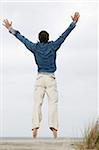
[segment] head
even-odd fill
[[[40,42],[43,43],[47,43],[49,39],[49,33],[48,33],[45,31],[41,31],[38,36]]]

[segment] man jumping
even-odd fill
[[[66,38],[75,27],[77,22],[78,22],[80,16],[78,12],[75,12],[74,16],[71,16],[72,20],[72,22],[69,26],[65,31],[65,32],[61,34],[61,35],[57,40],[53,41],[49,41],[49,36],[48,32],[44,31],[44,30],[39,33],[38,36],[39,42],[35,43],[32,42],[26,38],[18,31],[12,28],[12,22],[9,22],[7,19],[3,21],[3,25],[8,29],[11,34],[12,34],[24,44],[28,50],[30,50],[34,55],[35,61],[38,67],[38,73],[35,85],[34,92],[34,105],[33,109],[32,126],[32,133],[34,138],[38,137],[37,136],[37,132],[40,127],[40,125],[42,118],[42,114],[41,110],[45,94],[47,94],[48,98],[48,119],[49,127],[51,130],[55,139],[57,137],[58,123],[58,106],[57,108],[58,102],[58,98],[57,85],[55,76],[54,72],[56,71],[56,55],[57,51],[60,47]]]

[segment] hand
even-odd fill
[[[74,22],[78,22],[80,16],[79,12],[75,12],[74,16],[71,16],[71,17]]]
[[[3,24],[2,25],[6,27],[8,30],[12,25],[12,20],[10,23],[6,18],[4,21],[3,19]]]

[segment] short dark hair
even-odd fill
[[[49,39],[49,33],[48,32],[43,30],[43,31],[40,32],[38,36],[40,42],[43,43],[47,43]]]

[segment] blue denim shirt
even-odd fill
[[[10,34],[11,33],[24,44],[27,48],[28,49],[34,54],[36,65],[37,63],[38,68],[38,72],[42,72],[53,73],[56,71],[56,53],[59,48],[66,38],[74,28],[76,25],[75,21],[74,23],[73,21],[69,26],[65,31],[65,32],[61,34],[61,35],[58,39],[54,41],[50,41],[46,43],[39,43],[41,42],[34,43],[29,40],[22,35],[21,35],[19,31],[15,30],[12,28],[9,29]]]

